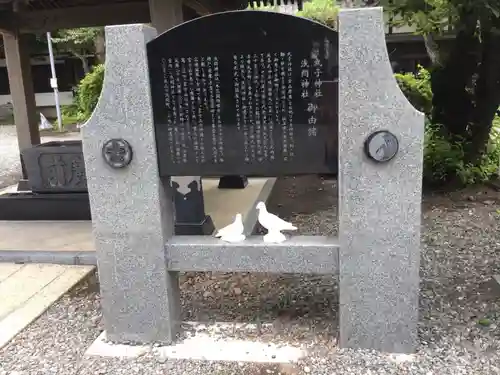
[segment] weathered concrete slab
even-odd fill
[[[22,264],[18,264],[6,263],[4,264],[0,264],[0,283],[12,275],[16,272],[18,272],[23,266]]]
[[[87,350],[85,355],[89,356],[112,357],[137,357],[151,351],[155,357],[166,359],[221,361],[262,363],[294,363],[307,355],[307,351],[300,347],[278,343],[259,341],[255,339],[249,340],[236,339],[225,337],[220,337],[212,332],[211,326],[217,327],[217,331],[233,331],[243,326],[248,330],[256,329],[255,324],[241,324],[217,322],[207,327],[207,324],[194,322],[186,322],[196,333],[192,336],[182,340],[170,346],[153,347],[150,345],[136,346],[113,344],[106,341],[106,332],[102,333]],[[202,331],[196,329],[203,325]]]
[[[2,319],[53,281],[61,275],[65,270],[64,266],[56,265],[43,265],[33,264],[28,267],[24,267],[17,272],[6,278],[0,284],[0,295],[2,299],[0,306],[0,319]]]
[[[92,229],[92,225],[90,221],[73,221],[69,222],[63,221],[0,221],[0,250],[33,251],[94,251],[95,247],[91,233]]]

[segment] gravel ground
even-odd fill
[[[13,184],[17,182],[21,175],[21,168],[19,158],[19,152],[15,128],[14,126],[6,125],[1,125],[0,128],[0,189]]]
[[[17,183],[21,176],[21,168],[19,156],[19,150],[17,140],[16,130],[14,125],[0,125],[0,189]],[[79,135],[78,133],[65,133],[57,135],[42,136],[42,142],[47,142],[63,138],[66,139],[78,139]]]
[[[217,375],[240,374],[326,374],[356,374],[489,375],[500,374],[500,288],[491,281],[491,275],[500,273],[500,235],[498,231],[500,194],[482,186],[455,193],[425,196],[423,207],[423,250],[421,272],[422,277],[419,334],[421,342],[416,356],[396,357],[369,351],[337,349],[335,337],[337,330],[337,283],[334,277],[324,276],[188,273],[181,276],[183,320],[213,320],[257,323],[258,330],[225,332],[226,336],[257,336],[261,339],[294,344],[309,348],[310,354],[303,362],[293,365],[277,365],[161,360],[152,352],[135,359],[84,358],[83,353],[103,329],[100,318],[98,289],[94,278],[76,288],[0,351],[0,375],[57,374],[65,375],[126,374],[196,374]],[[335,182],[308,177],[279,180],[270,203],[271,209],[297,224],[303,234],[335,233],[337,226]]]

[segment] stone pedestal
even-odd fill
[[[22,159],[26,169],[30,188],[35,193],[72,193],[76,192],[81,193],[87,191],[87,183],[85,173],[85,168],[82,151],[82,145],[80,141],[55,141],[45,143],[28,148],[22,151]]]
[[[176,235],[211,235],[215,229],[213,222],[210,216],[205,214],[202,181],[200,177],[186,176],[178,176],[172,179],[172,183],[175,205]]]

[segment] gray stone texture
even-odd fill
[[[262,236],[250,236],[242,243],[227,243],[213,237],[203,236],[174,236],[166,245],[170,269],[178,271],[246,272],[295,273],[326,274],[338,274],[338,259],[339,251],[337,239],[324,236],[294,236],[282,243],[273,244],[263,243]]]
[[[146,52],[146,43],[156,36],[155,29],[142,25],[106,27],[106,69],[103,91],[95,112],[83,128],[83,147],[91,207],[101,289],[104,320],[108,339],[118,342],[172,342],[179,326],[179,295],[177,273],[168,272],[164,244],[173,234],[174,229],[172,196],[169,181],[160,180],[158,173]],[[100,154],[103,143],[112,138],[122,138],[129,142],[133,150],[133,160],[127,168],[113,169],[107,165]]]
[[[417,341],[420,242],[420,219],[424,118],[405,98],[397,85],[389,62],[385,39],[382,7],[342,10],[339,15],[339,178],[340,306],[340,343],[341,347],[364,348],[403,353],[414,351]],[[389,130],[397,136],[400,146],[399,153],[387,164],[378,164],[368,159],[363,150],[365,139],[376,130]]]

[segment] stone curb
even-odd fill
[[[29,251],[21,251],[0,250],[0,263],[43,263],[50,264],[73,265],[97,265],[96,253],[93,251]]]

